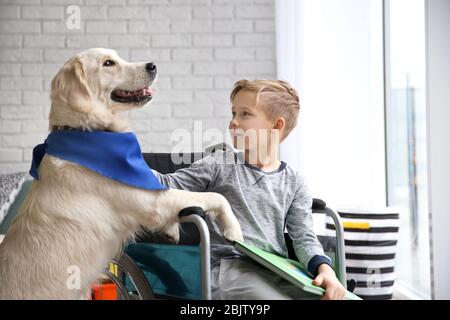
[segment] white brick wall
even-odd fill
[[[200,123],[203,129],[218,128],[225,133],[230,114],[228,97],[232,84],[240,78],[275,78],[275,59],[274,0],[0,0],[0,173],[28,170],[33,146],[43,141],[47,134],[47,121],[50,104],[48,94],[51,79],[59,68],[71,55],[90,47],[107,47],[115,49],[124,59],[134,61],[154,61],[158,66],[159,76],[153,103],[143,108],[128,113],[131,124],[138,137],[144,152],[170,152],[174,143],[169,142],[174,129],[184,129],[192,132]],[[81,12],[80,30],[69,30],[66,26],[66,8],[70,5],[79,5]]]

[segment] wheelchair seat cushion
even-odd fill
[[[127,247],[126,252],[137,264],[140,267],[151,286],[153,291],[156,295],[182,299],[201,299],[202,295],[201,288],[201,270],[200,247],[196,246],[172,245],[145,243],[133,243]],[[125,282],[128,288],[130,283]]]

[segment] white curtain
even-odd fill
[[[286,80],[293,84],[299,92],[301,107],[298,126],[281,146],[281,158],[301,173],[305,177],[314,197],[320,197],[336,207],[363,207],[378,208],[386,204],[385,187],[384,114],[382,14],[382,1],[376,0],[276,0],[277,78]]]

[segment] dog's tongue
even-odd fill
[[[118,96],[124,97],[137,96],[148,96],[152,95],[152,90],[150,87],[148,87],[134,91],[130,91],[120,90],[115,91],[115,94]]]

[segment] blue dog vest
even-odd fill
[[[76,163],[98,173],[103,176],[123,183],[135,187],[150,190],[165,190],[169,188],[161,184],[143,158],[140,147],[135,134],[130,132],[124,133],[119,133],[99,131],[92,132],[84,131],[71,130],[69,131],[57,131],[50,133],[44,143],[36,146],[33,150],[33,156],[31,168],[29,172],[37,181],[39,179],[38,168],[45,154],[46,153],[57,158]]]

